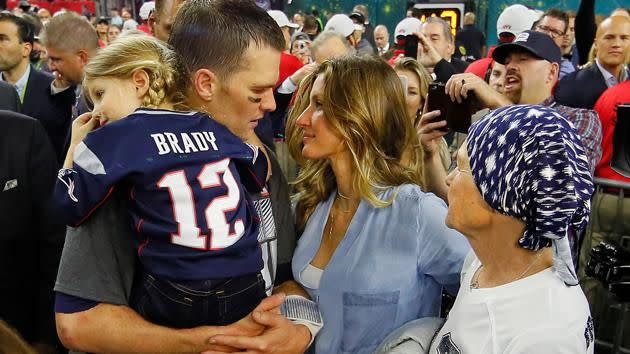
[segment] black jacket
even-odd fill
[[[57,161],[46,133],[37,120],[14,112],[0,111],[0,317],[16,328],[26,340],[53,344],[57,341],[53,310],[53,288],[65,235],[65,226],[56,224],[50,212],[50,200],[58,169]]]
[[[6,82],[0,81],[0,110],[7,110],[16,112],[20,112],[20,103],[18,94],[14,87]]]
[[[449,62],[444,59],[440,60],[434,67],[434,73],[436,77],[435,81],[445,83],[449,80],[452,75],[460,73],[464,73],[469,64],[466,62],[456,58],[452,58],[450,62]]]
[[[73,91],[69,89],[52,96],[50,87],[53,80],[53,76],[47,73],[39,71],[31,67],[31,69],[22,105],[22,113],[40,121],[46,131],[53,146],[56,158],[58,162],[62,162],[65,157],[65,145],[66,139],[70,130],[72,119],[72,108],[75,98]]]
[[[603,75],[596,64],[593,63],[585,68],[567,75],[559,82],[555,92],[555,99],[557,103],[570,107],[592,109],[597,100],[604,91],[608,88]]]

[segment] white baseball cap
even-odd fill
[[[420,32],[422,27],[422,23],[419,19],[412,17],[408,17],[399,22],[396,26],[394,31],[395,37],[402,36],[410,35],[417,32]]]
[[[520,4],[516,4],[508,7],[501,13],[497,21],[497,36],[505,32],[511,33],[516,36],[525,31],[530,30],[535,22],[539,19],[539,15],[534,11]]]
[[[300,26],[297,24],[291,23],[285,13],[279,10],[270,10],[266,12],[275,20],[279,27],[284,27],[297,28]]]
[[[332,31],[340,34],[345,37],[349,37],[356,30],[363,31],[363,26],[359,24],[355,24],[347,15],[343,14],[336,14],[330,18],[326,24],[324,31]]]
[[[149,1],[144,3],[143,3],[139,11],[139,15],[142,20],[148,20],[150,14],[155,8],[155,1]]]

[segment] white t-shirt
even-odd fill
[[[482,264],[471,251],[465,261],[461,276],[461,286],[454,305],[444,325],[433,339],[430,354],[504,354],[540,354],[544,353],[565,354],[594,353],[594,338],[593,325],[587,300],[579,286],[567,287],[553,272],[551,268],[517,281],[493,288],[475,289],[470,288],[472,277]]]

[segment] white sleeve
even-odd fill
[[[566,354],[594,354],[594,345],[591,341],[588,346],[583,335],[571,333],[572,328],[559,328],[541,327],[534,330],[528,331],[513,339],[506,348],[504,354],[538,354],[543,353]]]
[[[288,76],[278,88],[277,91],[282,94],[290,94],[294,93],[297,88],[297,86],[290,78]]]
[[[58,88],[55,86],[54,85],[52,81],[50,85],[51,95],[55,95],[59,93],[63,92],[70,88],[72,86],[63,87],[65,88]]]

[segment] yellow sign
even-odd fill
[[[453,36],[463,26],[462,21],[464,13],[464,3],[456,4],[450,3],[448,4],[418,4],[414,5],[414,8],[421,10],[421,21],[425,21],[427,17],[439,17],[450,23]]]

